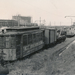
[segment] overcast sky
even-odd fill
[[[65,16],[75,16],[75,0],[0,0],[0,19],[11,19],[13,15],[17,15],[20,14],[22,16],[31,16],[33,20],[34,23],[35,20],[39,20],[41,16],[42,21],[43,20],[45,19],[46,20],[46,24],[50,24],[51,21],[51,25],[71,25],[71,19],[73,23],[75,21],[75,17],[66,17],[65,19]]]

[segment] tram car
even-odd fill
[[[69,37],[73,37],[75,34],[75,29],[73,28],[69,28],[67,31],[67,35],[65,36]]]
[[[72,32],[67,32],[66,36],[69,37],[73,37],[75,34]]]
[[[3,59],[6,61],[12,61],[16,60],[20,58],[22,58],[36,51],[41,49],[41,47],[42,49],[44,45],[43,38],[43,31],[41,31],[41,28],[40,30],[38,26],[35,27],[24,27],[26,28],[22,27],[19,27],[15,28],[17,27],[13,28],[15,27],[11,28],[7,28],[3,30],[2,29],[2,33],[0,33],[0,52],[4,53],[6,55],[3,55]]]

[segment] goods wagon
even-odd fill
[[[45,42],[45,46],[48,47],[53,46],[56,42],[57,38],[56,37],[56,29],[54,28],[46,28],[44,31]]]
[[[40,27],[29,27],[25,28],[8,28],[4,31],[3,29],[2,32],[0,35],[0,52],[4,53],[6,55],[3,55],[3,59],[6,61],[11,61],[16,60],[20,58],[22,58],[36,51],[41,49],[41,47],[42,49],[44,45],[43,38],[43,32],[38,28]]]

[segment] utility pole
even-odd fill
[[[45,25],[45,21],[46,22],[44,18],[43,23],[43,25]]]
[[[40,18],[40,27],[41,25],[41,16]]]
[[[65,18],[68,17],[75,17],[75,16],[65,16]],[[71,26],[72,24],[72,18],[70,18],[71,20]]]
[[[61,27],[61,23],[60,21],[60,25]]]
[[[44,20],[46,19],[42,20],[41,21],[41,16],[40,19],[35,21],[35,23],[39,22],[40,27],[42,23],[41,23],[42,21],[44,25],[46,21]]]

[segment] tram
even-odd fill
[[[0,52],[4,53],[6,55],[3,55],[3,59],[6,61],[11,61],[16,60],[20,58],[22,58],[36,51],[41,49],[41,47],[42,49],[44,45],[43,38],[43,31],[40,30],[38,26],[34,27],[24,27],[26,28],[22,27],[19,27],[7,28],[3,30],[2,29],[2,33],[0,33]]]

